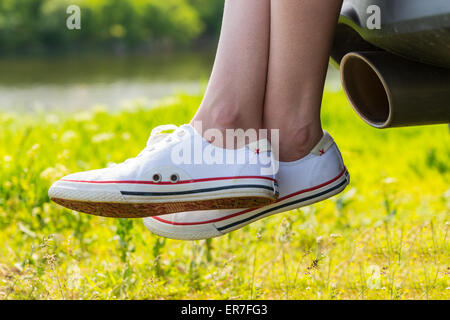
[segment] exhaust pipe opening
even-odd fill
[[[341,79],[344,90],[350,103],[355,111],[365,122],[374,127],[380,128],[410,126],[446,123],[450,123],[450,69],[442,68],[411,61],[387,52],[373,51],[375,52],[351,52],[345,55],[341,62]]]
[[[358,115],[369,124],[375,127],[382,127],[389,120],[390,112],[390,105],[388,89],[384,83],[382,78],[373,66],[361,56],[353,54],[349,54],[344,59],[341,64],[342,71],[341,75],[343,88],[347,92],[347,96]]]

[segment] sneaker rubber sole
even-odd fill
[[[276,181],[270,178],[258,177],[228,177],[224,178],[182,181],[175,184],[171,183],[158,183],[142,181],[96,181],[60,180],[49,189],[49,196],[52,201],[73,210],[100,216],[122,218],[139,218],[188,211],[251,208],[264,206],[275,202],[278,194]]]

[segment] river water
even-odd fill
[[[85,56],[24,58],[0,58],[0,110],[19,111],[30,112],[34,110],[78,111],[100,105],[112,109],[119,107],[126,103],[137,99],[150,104],[159,99],[178,92],[193,93],[198,93],[205,87],[213,64],[215,51],[211,50],[163,54],[120,56],[91,55]],[[327,78],[327,89],[332,90],[339,90],[340,86],[338,72],[330,66]]]

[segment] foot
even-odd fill
[[[339,149],[329,134],[325,131],[323,136],[309,154],[298,160],[290,162],[280,162],[278,178],[280,183],[280,198],[275,203],[257,208],[250,208],[243,210],[218,210],[187,212],[181,212],[160,217],[159,216],[143,219],[145,226],[152,232],[158,235],[174,239],[191,240],[210,238],[220,236],[240,228],[265,217],[309,205],[326,199],[341,192],[349,182],[349,175],[344,165]]]
[[[251,143],[240,149],[223,149],[212,145],[204,139],[189,125],[178,126],[162,126],[153,131],[145,149],[136,157],[114,166],[108,168],[77,173],[65,177],[53,184],[49,191],[49,197],[55,202],[70,209],[100,216],[129,218],[142,217],[188,211],[256,207],[273,203],[277,198],[278,194],[271,154],[270,145],[265,139]],[[171,134],[162,134],[161,130],[173,129]],[[240,162],[234,159],[245,159]]]

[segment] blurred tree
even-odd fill
[[[224,0],[188,0],[191,4],[198,12],[202,21],[206,24],[206,30],[205,34],[209,36],[217,36],[220,31],[224,6]]]
[[[203,36],[211,37],[217,35],[220,28],[223,5],[223,0],[75,0],[0,0],[0,53],[15,52],[39,52],[51,50],[66,50],[74,48],[97,48],[102,47],[106,49],[119,45],[125,48],[132,48],[151,45],[161,41],[178,45],[188,45]],[[81,9],[81,30],[68,30],[65,23],[68,16],[65,9],[72,4],[78,5]]]

